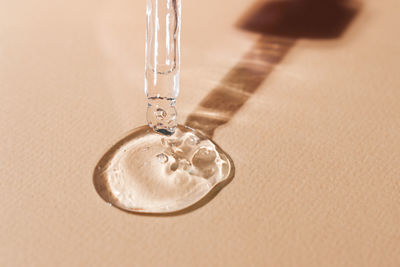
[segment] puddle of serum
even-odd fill
[[[105,201],[115,206],[128,211],[144,213],[172,213],[190,207],[202,199],[217,185],[227,180],[231,177],[233,169],[233,163],[229,156],[208,138],[191,128],[178,125],[173,134],[168,136],[156,132],[147,126],[137,128],[126,137],[113,146],[103,157],[95,168],[94,177],[94,183],[97,191]]]

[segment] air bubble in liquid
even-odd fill
[[[163,153],[159,154],[157,156],[159,162],[162,163],[167,163],[168,161],[168,156],[167,156]]]

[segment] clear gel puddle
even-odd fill
[[[94,176],[94,183],[97,191],[105,201],[124,210],[145,213],[172,213],[190,207],[202,199],[217,185],[229,180],[233,174],[233,164],[229,156],[214,143],[206,137],[192,129],[179,125],[173,135],[168,136],[155,132],[148,125],[136,129],[126,137],[111,148],[102,158],[95,169]]]

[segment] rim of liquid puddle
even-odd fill
[[[228,172],[222,179],[214,184],[203,193],[196,195],[195,200],[187,205],[180,204],[177,209],[169,210],[168,208],[169,204],[176,205],[180,202],[183,202],[184,197],[177,200],[173,200],[162,205],[152,207],[152,210],[148,210],[140,207],[128,207],[112,194],[112,190],[106,177],[104,174],[111,165],[111,159],[121,152],[121,149],[124,145],[139,139],[150,133],[162,137],[171,137],[156,132],[147,125],[146,125],[135,128],[126,134],[106,151],[98,162],[93,173],[93,183],[97,193],[106,203],[126,212],[145,215],[172,215],[200,208],[214,198],[221,189],[231,182],[234,176],[235,170],[234,163],[230,156],[211,139],[200,132],[188,126],[178,125],[177,129],[184,133],[189,132],[200,138],[211,142],[218,154],[224,156],[224,160],[226,163]]]

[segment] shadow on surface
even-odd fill
[[[271,36],[262,36],[250,51],[246,53],[236,65],[222,80],[219,85],[215,88],[203,99],[195,110],[189,115],[185,124],[202,132],[210,138],[214,135],[214,131],[220,126],[227,123],[234,115],[246,102],[259,87],[273,70],[274,66],[280,62],[295,43],[294,39]]]
[[[189,115],[185,124],[202,132],[212,138],[217,127],[227,123],[259,87],[273,70],[275,66],[281,62],[299,38],[324,39],[332,39],[339,38],[344,32],[359,10],[361,5],[356,1],[336,0],[293,0],[291,1],[259,1],[236,23],[239,29],[260,34],[261,36],[251,50],[247,52],[231,71],[222,79],[219,85],[215,88],[204,98],[193,112]]]

